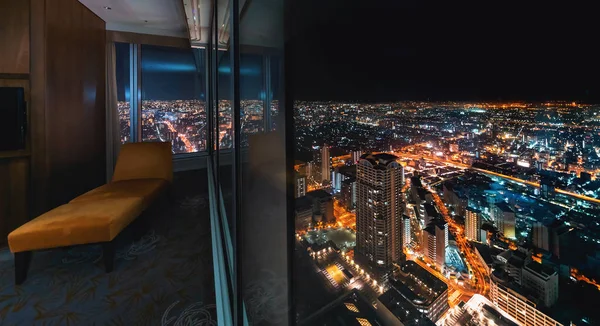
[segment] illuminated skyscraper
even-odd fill
[[[294,184],[295,188],[295,198],[298,198],[306,195],[307,187],[306,179],[306,175],[303,174],[299,172],[295,172]]]
[[[411,242],[411,221],[409,216],[403,214],[402,219],[402,243],[403,248],[409,246]]]
[[[429,223],[423,231],[422,238],[422,253],[434,262],[440,270],[445,265],[445,256],[446,248],[448,245],[448,226],[446,222],[440,219],[436,219]]]
[[[357,168],[357,242],[356,252],[363,256],[375,267],[387,268],[391,267],[392,263],[400,261],[403,257],[402,250],[402,225],[404,206],[401,194],[403,175],[403,169],[396,161],[397,157],[390,154],[365,154],[360,158]]]
[[[481,233],[480,231],[482,223],[482,219],[481,212],[478,210],[470,208],[466,208],[465,225],[465,237],[470,240],[475,241],[481,241]]]
[[[321,171],[322,181],[331,181],[330,164],[331,166],[330,159],[329,147],[325,143],[321,149]]]

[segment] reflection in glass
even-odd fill
[[[118,102],[117,102],[119,117],[120,139],[122,144],[123,143],[129,142],[131,137],[131,126],[130,103],[130,45],[127,43],[115,43],[116,65],[117,97]]]
[[[219,60],[218,65],[218,96],[219,100],[218,105],[218,131],[219,149],[225,149],[232,148],[233,144],[232,106],[231,106],[233,95],[231,84],[232,75],[231,70],[230,50],[227,51],[218,51],[217,55]]]
[[[266,96],[266,92],[263,86],[264,82],[263,56],[255,54],[248,54],[242,53],[240,60],[240,68],[241,122],[241,147],[248,147],[248,135],[258,133],[264,131],[264,119],[263,115]]]

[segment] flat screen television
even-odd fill
[[[0,87],[0,151],[9,151],[25,149],[26,139],[26,127],[27,119],[26,106],[24,92],[24,88],[20,87]]]

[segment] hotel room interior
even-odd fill
[[[0,0],[0,325],[280,325],[289,322],[289,244],[293,244],[288,221],[293,191],[286,166],[291,166],[291,104],[285,93],[284,0]]]

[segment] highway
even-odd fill
[[[169,128],[171,132],[176,132],[183,142],[185,144],[187,152],[193,152],[197,151],[195,149],[185,134],[178,133],[170,121],[166,120],[164,120],[163,123]]]
[[[460,251],[464,253],[468,264],[473,272],[472,284],[475,290],[475,292],[486,296],[489,290],[489,286],[487,283],[489,276],[486,269],[482,264],[477,255],[467,241],[461,229],[450,216],[446,207],[437,193],[432,193],[434,201],[438,209],[448,224],[449,233],[451,231],[455,238]]]
[[[425,160],[432,161],[439,163],[464,169],[468,169],[479,172],[485,174],[491,175],[509,180],[534,187],[540,188],[540,183],[530,181],[491,171],[483,169],[471,167],[472,166],[461,163],[452,161],[448,161],[440,158],[434,157],[424,157],[423,155],[419,155],[411,154],[403,152],[389,152],[391,153],[402,158],[402,157],[406,157],[414,159],[419,159],[424,158]],[[558,188],[555,188],[555,192],[561,194],[597,204],[600,204],[600,199],[595,198],[579,194],[562,189]]]
[[[334,215],[336,219],[336,226],[350,228],[356,231],[356,214],[345,209],[341,203],[336,199],[334,199]]]

